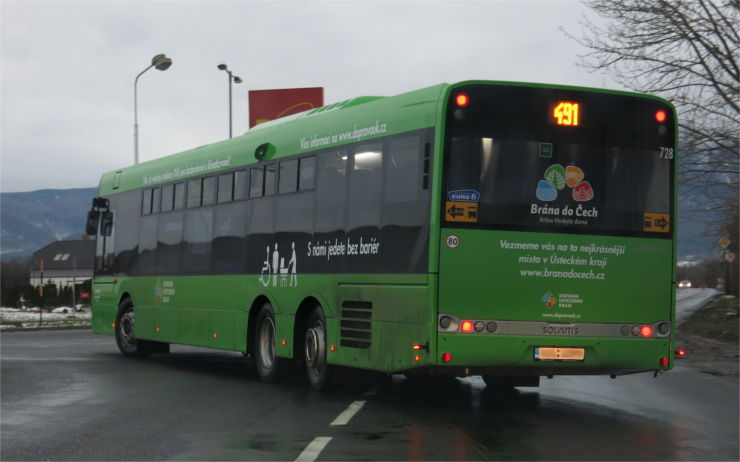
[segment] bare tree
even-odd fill
[[[739,59],[740,37],[737,32],[740,2],[735,0],[583,0],[599,17],[584,20],[585,33],[581,39],[568,35],[591,51],[582,57],[582,65],[593,70],[605,70],[619,83],[632,90],[660,95],[672,102],[679,113],[681,155],[679,165],[680,180],[684,193],[696,188],[711,206],[715,225],[737,217],[738,199],[738,130],[740,119],[738,96],[740,77]]]

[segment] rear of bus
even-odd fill
[[[675,243],[676,221],[675,187],[676,117],[671,104],[650,96],[575,88],[474,82],[451,86],[447,99],[444,140],[437,331],[437,365],[459,373],[495,376],[535,377],[562,374],[619,374],[672,368],[675,298]]]

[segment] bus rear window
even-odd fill
[[[632,97],[588,93],[550,94],[544,89],[508,89],[505,93],[490,87],[486,90],[468,91],[469,103],[461,110],[453,99],[450,104],[446,154],[444,218],[447,225],[578,233],[641,235],[670,238],[673,231],[671,210],[673,203],[672,177],[674,169],[673,128],[650,119],[658,102]],[[578,101],[578,118],[578,125],[574,126],[575,117],[571,111],[570,125],[563,125],[564,118],[550,100]]]

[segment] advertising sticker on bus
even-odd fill
[[[544,179],[538,181],[534,196],[539,200],[545,202],[552,202],[556,200],[561,192],[570,192],[570,198],[579,204],[575,207],[567,204],[562,207],[557,206],[541,205],[534,203],[530,204],[530,214],[539,216],[539,222],[547,224],[576,225],[589,225],[587,218],[598,218],[598,210],[595,206],[585,207],[583,203],[591,201],[595,196],[595,192],[589,181],[585,180],[585,172],[579,167],[572,165],[564,167],[559,164],[553,164],[546,169],[543,175]]]

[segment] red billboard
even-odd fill
[[[315,108],[323,106],[323,95],[324,91],[323,87],[311,87],[309,88],[275,89],[271,90],[257,90],[249,91],[249,124],[250,128],[258,124]]]

